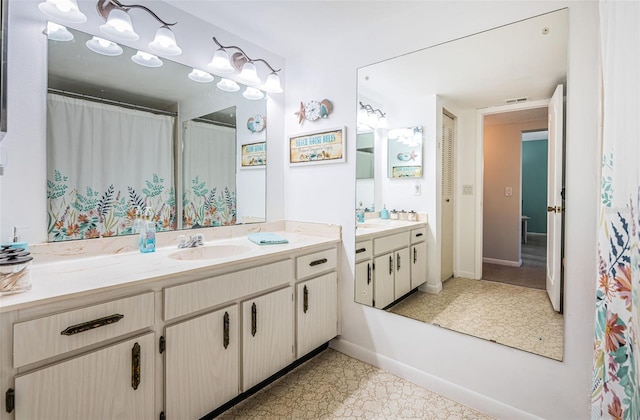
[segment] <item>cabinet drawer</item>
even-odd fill
[[[228,302],[272,288],[289,283],[293,277],[293,269],[291,259],[274,263],[194,282],[164,289],[164,319],[168,320],[194,312]]]
[[[407,231],[379,238],[375,238],[374,241],[375,255],[380,255],[399,248],[408,246],[409,242],[409,232]]]
[[[421,228],[411,230],[411,244],[418,243],[426,240],[426,226]]]
[[[16,368],[93,344],[152,326],[154,322],[154,299],[153,292],[69,311],[15,324],[13,329],[14,347],[14,367]]]
[[[337,268],[337,249],[335,248],[330,249],[299,257],[296,258],[297,270],[297,279],[299,280],[330,270]]]
[[[356,257],[356,262],[358,262],[371,258],[373,254],[372,249],[374,243],[370,240],[364,241],[356,243],[355,251]]]

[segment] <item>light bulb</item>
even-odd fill
[[[46,33],[49,40],[60,41],[70,41],[74,39],[73,34],[64,26],[57,24],[53,22],[47,22],[47,29]]]
[[[100,26],[101,31],[109,36],[118,40],[127,41],[134,41],[139,39],[139,35],[134,30],[128,13],[124,10],[115,8],[110,12],[106,23]]]
[[[201,83],[208,83],[213,81],[214,77],[210,74],[204,71],[195,68],[189,73],[188,77],[192,80]]]
[[[248,86],[243,93],[243,97],[250,100],[259,100],[264,98],[264,93],[258,89],[251,87]]]
[[[154,40],[148,44],[151,51],[157,54],[172,56],[180,55],[182,52],[181,48],[177,45],[174,34],[169,27],[163,26],[157,30]]]
[[[155,68],[160,67],[164,64],[157,56],[139,50],[131,59],[137,64],[142,66]]]
[[[227,79],[223,78],[215,85],[221,90],[227,92],[236,92],[240,90],[240,86],[234,81]]]
[[[123,49],[119,45],[115,43],[93,35],[93,38],[87,41],[85,45],[92,51],[103,55],[110,56],[118,56],[123,53]]]
[[[265,83],[262,88],[264,90],[267,92],[274,93],[282,93],[283,91],[281,85],[279,76],[274,72],[268,76],[268,77]]]
[[[216,73],[225,74],[229,74],[235,72],[235,69],[231,66],[228,53],[222,47],[215,52],[211,62],[207,66],[208,69]]]
[[[83,23],[87,21],[87,17],[79,9],[76,0],[47,0],[38,5],[39,10],[47,16],[60,21],[71,23]]]
[[[255,65],[252,62],[248,61],[243,65],[241,72],[238,76],[239,81],[245,84],[254,86],[260,84],[260,80],[257,74],[257,70]]]

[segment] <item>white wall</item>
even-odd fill
[[[585,418],[589,417],[592,340],[593,336],[595,269],[584,261],[595,261],[598,149],[597,145],[598,89],[598,26],[596,2],[409,2],[387,21],[358,31],[351,36],[313,48],[308,55],[288,60],[288,80],[285,115],[287,135],[326,127],[347,126],[347,163],[340,164],[285,168],[285,216],[290,219],[341,224],[343,228],[344,252],[341,268],[342,338],[333,345],[341,350],[388,369],[443,394],[502,417],[522,417],[522,411],[546,418]],[[562,363],[353,303],[355,162],[356,68],[421,48],[560,8],[570,7],[569,27],[570,31],[567,114],[567,192],[566,255],[565,357]],[[462,209],[457,215],[456,246],[466,254],[456,253],[459,270],[472,270],[475,253],[475,196],[458,196]],[[457,193],[463,184],[476,186],[476,128],[464,123],[459,133]],[[299,100],[330,98],[335,106],[329,119],[299,127],[294,115]],[[424,200],[429,196],[423,187]]]
[[[0,177],[0,240],[8,240],[13,225],[30,227],[22,231],[22,239],[32,243],[45,241],[47,228],[46,197],[46,109],[47,65],[47,37],[41,33],[46,25],[46,17],[36,8],[40,0],[10,0],[8,67],[8,132],[1,145],[7,152],[9,161],[4,176]],[[169,16],[179,22],[173,30],[184,52],[173,61],[199,68],[205,68],[214,53],[213,35],[228,45],[239,45],[251,56],[264,58],[277,68],[284,67],[284,60],[230,33],[199,20],[162,2],[154,1],[135,2],[145,4],[161,16]],[[267,137],[269,169],[267,180],[270,199],[267,203],[267,218],[271,220],[280,219],[284,216],[282,175],[283,159],[283,114],[284,94],[275,94],[267,97],[268,121]],[[103,23],[95,11],[95,0],[79,0],[79,5],[89,19],[86,23],[68,26],[88,33],[99,34],[98,25]],[[140,40],[126,45],[143,49],[157,29],[153,20],[137,15],[138,19],[134,19],[137,31],[143,35]],[[284,70],[280,73],[284,83],[286,77]]]

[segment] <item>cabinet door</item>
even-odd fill
[[[374,282],[373,286],[374,292],[374,299],[373,303],[376,308],[383,308],[393,302],[394,298],[394,263],[393,252],[376,257],[374,260]]]
[[[153,333],[149,333],[51,366],[31,373],[16,377],[15,382],[16,397],[15,419],[62,419],[66,420],[107,419],[155,419],[154,408],[154,373],[156,344]]]
[[[194,419],[202,417],[239,394],[239,326],[238,305],[233,305],[166,328],[165,333],[166,342],[165,361],[165,385],[166,395],[165,412],[167,419]]]
[[[371,260],[367,260],[356,264],[355,275],[355,302],[371,306],[373,305],[373,264]]]
[[[426,241],[412,246],[411,255],[411,289],[414,289],[427,281],[427,246]]]
[[[394,299],[398,299],[407,293],[411,290],[411,266],[409,248],[403,248],[394,252]]]
[[[296,314],[297,320],[297,358],[300,358],[337,335],[337,274],[333,272],[311,280],[297,284],[296,298],[297,306]]]
[[[290,364],[293,360],[293,332],[294,328],[293,313],[293,290],[291,286],[244,302],[242,308],[243,325],[242,329],[243,345],[243,376],[242,388],[245,392],[271,375]]]

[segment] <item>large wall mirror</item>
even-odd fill
[[[562,311],[563,287],[559,264],[562,254],[562,211],[547,212],[548,200],[562,189],[563,113],[567,79],[568,10],[562,9],[370,65],[358,69],[358,96],[356,104],[369,103],[385,111],[388,127],[358,127],[358,139],[370,132],[374,133],[374,145],[366,150],[367,160],[357,159],[356,203],[367,200],[375,210],[411,205],[417,212],[428,214],[428,272],[425,278],[411,279],[414,290],[394,298],[383,310],[554,359],[562,361],[564,327]],[[423,144],[399,152],[389,135],[392,129],[421,126]],[[411,173],[412,179],[393,179],[390,158],[398,156],[410,167],[421,158],[422,173]],[[372,232],[357,232],[355,242],[368,240]],[[371,166],[375,168],[372,180],[361,177]],[[374,290],[376,276],[374,267],[372,277]]]
[[[125,46],[110,43],[70,28],[67,35],[55,36],[50,27],[48,46],[47,144],[48,241],[94,238],[130,234],[138,209],[151,208],[159,230],[211,227],[265,221],[266,194],[266,99],[245,94],[244,87],[163,58],[154,58]],[[251,164],[243,164],[248,150],[252,150]]]

